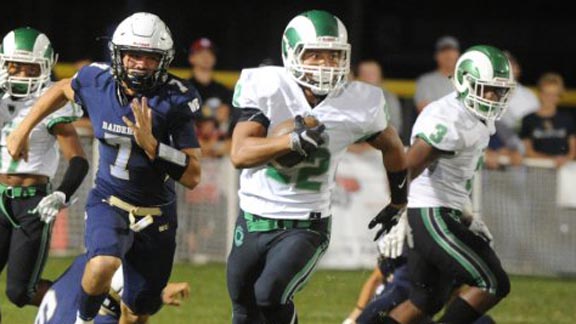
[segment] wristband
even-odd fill
[[[183,152],[176,149],[163,143],[158,143],[156,150],[156,157],[183,167],[187,166],[187,155]]]
[[[387,172],[387,176],[388,178],[391,196],[391,203],[396,205],[403,204],[407,203],[408,185],[408,176],[407,178],[408,173],[406,169],[396,172]]]
[[[159,143],[157,147],[156,157],[153,161],[153,165],[163,172],[169,175],[172,179],[176,180],[180,180],[187,168],[189,160],[190,159],[188,155],[163,143]]]

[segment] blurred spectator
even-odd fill
[[[436,70],[424,74],[419,77],[416,82],[416,90],[414,98],[416,108],[418,113],[422,111],[427,104],[448,94],[455,90],[450,79],[455,68],[456,63],[460,54],[460,46],[458,40],[451,36],[443,36],[437,40],[435,47],[435,60],[437,64]]]
[[[230,141],[222,139],[221,134],[218,128],[218,122],[214,113],[216,112],[212,108],[204,106],[200,111],[196,118],[196,130],[197,136],[201,149],[203,158],[218,158],[228,154]]]
[[[491,136],[489,146],[486,152],[485,159],[485,166],[490,169],[498,169],[510,164],[519,166],[522,162],[522,156],[524,153],[524,147],[518,133],[521,123],[523,117],[530,113],[537,111],[539,106],[539,101],[533,92],[519,82],[521,74],[521,67],[515,57],[508,51],[503,51],[510,61],[515,79],[517,83],[516,87],[509,100],[507,109],[502,118],[495,123],[496,129],[496,133]]]
[[[563,79],[559,74],[553,73],[546,73],[539,78],[538,85],[538,94],[540,101],[540,108],[534,113],[532,113],[523,118],[521,131],[520,135],[523,140],[525,146],[526,152],[525,156],[533,158],[545,158],[554,160],[557,166],[561,166],[574,158],[576,151],[576,141],[574,121],[569,113],[558,110],[558,104],[564,91],[564,84]]]
[[[535,94],[529,89],[519,82],[522,70],[518,60],[508,51],[503,51],[510,61],[513,71],[514,77],[517,83],[516,87],[509,100],[507,110],[500,120],[500,122],[513,129],[519,131],[521,124],[522,118],[529,114],[537,111],[540,104]]]
[[[210,108],[213,112],[212,114],[216,120],[221,140],[226,141],[230,138],[237,119],[231,107],[232,92],[222,84],[213,79],[214,67],[217,61],[216,54],[216,48],[213,42],[207,38],[199,38],[192,43],[189,49],[189,53],[188,60],[191,66],[192,74],[190,81],[197,89],[203,101],[204,107]]]
[[[76,130],[79,135],[84,136],[93,136],[93,129],[89,117],[87,110],[83,107],[74,102],[70,103],[76,108],[83,109],[83,116],[77,120],[72,123]],[[92,61],[88,58],[82,58],[72,62],[72,65],[76,71],[80,70],[83,67],[92,63]]]
[[[397,129],[398,133],[402,133],[402,113],[400,101],[396,95],[383,87],[383,73],[380,64],[374,60],[364,60],[358,63],[356,71],[356,79],[376,86],[382,88],[386,101],[390,115],[390,120],[393,126]]]

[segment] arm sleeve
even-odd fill
[[[267,129],[270,125],[270,121],[259,108],[242,108],[241,110],[241,114],[238,121],[240,122],[243,121],[252,121],[260,123],[263,126]]]

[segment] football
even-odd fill
[[[279,169],[292,167],[301,162],[305,157],[294,151],[292,151],[283,155],[282,155],[271,161],[271,163],[275,168]],[[269,132],[268,137],[277,137],[282,136],[291,132],[294,130],[294,119],[290,118],[278,124]],[[312,128],[317,126],[321,123],[314,116],[308,115],[303,118],[306,128]]]

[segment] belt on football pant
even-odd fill
[[[20,226],[10,215],[7,211],[4,202],[4,197],[12,199],[29,198],[34,197],[39,194],[45,195],[51,191],[51,184],[49,183],[26,186],[11,186],[1,183],[0,184],[0,209],[4,215],[8,220],[14,228],[20,228]]]
[[[243,211],[243,216],[246,221],[248,232],[263,232],[281,229],[307,229],[319,231],[329,231],[331,221],[331,217],[327,217],[313,220],[300,220],[278,219],[265,218],[245,211]]]
[[[140,232],[141,231],[153,223],[153,217],[162,215],[162,210],[158,207],[145,207],[135,206],[122,200],[112,194],[108,199],[103,201],[114,207],[116,207],[124,211],[128,212],[129,221],[130,223],[130,229],[136,232]],[[141,218],[137,220],[137,217],[143,217]]]

